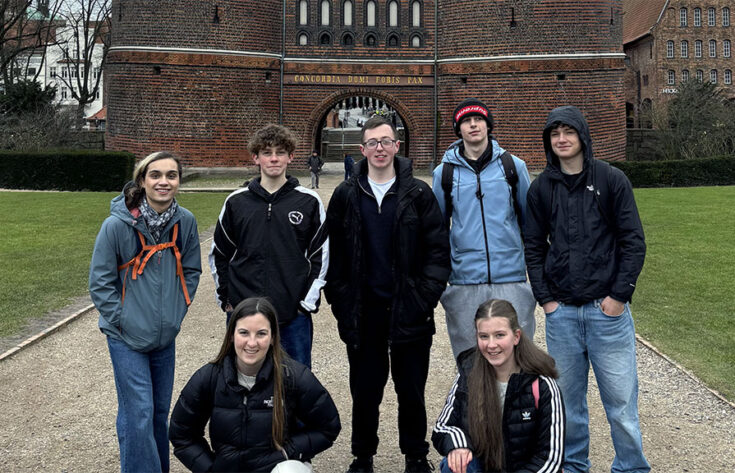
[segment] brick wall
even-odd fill
[[[412,25],[411,1],[400,1],[398,26],[387,25],[388,0],[377,0],[377,25],[366,26],[366,0],[354,0],[353,25],[344,25],[342,11],[345,0],[333,0],[329,25],[321,25],[318,0],[309,0],[308,25],[300,25],[297,0],[286,1],[285,23],[281,23],[281,1],[113,1],[113,45],[121,49],[111,52],[106,72],[108,111],[107,148],[124,149],[142,156],[156,149],[170,149],[182,155],[186,163],[201,166],[236,166],[251,162],[245,151],[248,135],[267,122],[278,122],[281,106],[283,110],[282,123],[294,129],[300,139],[296,165],[301,164],[318,138],[320,123],[337,102],[354,95],[380,99],[397,111],[407,128],[408,154],[419,168],[429,166],[435,154],[440,159],[446,146],[454,140],[450,116],[458,101],[473,95],[487,102],[497,120],[495,134],[506,148],[527,161],[533,170],[545,165],[540,136],[548,110],[567,103],[579,106],[590,120],[597,157],[622,159],[625,145],[622,59],[595,58],[596,53],[621,53],[620,1],[579,1],[541,2],[530,0],[483,2],[464,0],[438,0],[438,37],[434,39],[434,0],[418,0],[422,10],[420,26]],[[403,79],[403,84],[300,83],[287,79],[280,83],[281,66],[285,75],[359,75]],[[481,60],[462,63],[461,58],[519,55],[587,53],[594,58],[569,60]],[[144,52],[124,49],[125,45],[183,49],[179,51]],[[236,52],[279,54],[284,51],[285,58],[254,57]],[[425,78],[427,84],[412,86],[405,85],[408,76]],[[234,53],[197,53],[190,49],[221,49]],[[393,33],[400,39],[400,48],[386,43]],[[319,45],[319,37],[328,33],[332,45]],[[376,46],[365,45],[367,35],[376,35]],[[421,38],[419,47],[410,46],[413,34]],[[309,37],[306,45],[297,44],[301,33]],[[439,109],[434,111],[435,78]],[[281,28],[285,26],[285,42],[281,43]],[[349,35],[354,44],[342,44]],[[434,62],[435,46],[439,62]]]

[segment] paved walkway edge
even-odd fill
[[[653,345],[638,334],[636,332],[636,338],[638,342],[663,359],[674,366],[688,377],[706,389],[716,397],[727,404],[732,408],[735,409],[735,404],[729,400],[722,394],[718,391],[710,387],[694,374],[674,360],[660,351]]]
[[[1,354],[0,355],[0,362],[18,353],[23,349],[52,334],[65,326],[71,322],[94,308],[94,304],[90,304],[87,306],[78,310],[69,316],[59,321],[50,327],[37,334],[30,337],[11,349]]]

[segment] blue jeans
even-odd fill
[[[146,353],[138,352],[131,349],[123,342],[108,336],[107,340],[113,367],[118,400],[118,410],[116,426],[120,451],[121,472],[169,472],[169,463],[168,416],[172,397],[175,361],[175,342],[162,349]]]
[[[564,469],[565,473],[588,472],[591,465],[588,457],[589,449],[589,421],[587,400],[588,374],[590,363],[594,371],[603,405],[610,425],[615,457],[611,467],[612,473],[625,472],[645,473],[650,471],[650,467],[643,453],[638,413],[638,386],[634,322],[627,303],[621,316],[610,316],[603,313],[600,307],[600,299],[581,306],[560,304],[558,308],[546,316],[546,336],[548,352],[555,360],[560,374],[558,384],[562,391],[566,414],[566,431]]]
[[[311,354],[313,335],[313,324],[311,314],[306,314],[298,312],[296,318],[287,324],[279,325],[281,342],[282,347],[290,357],[311,369]]]
[[[479,458],[473,458],[467,466],[466,473],[481,473],[484,467],[480,463]],[[453,473],[449,467],[447,459],[445,456],[440,463],[440,473]]]

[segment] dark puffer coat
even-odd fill
[[[410,159],[395,157],[398,202],[392,232],[392,267],[384,269],[391,272],[394,283],[389,338],[391,342],[400,343],[433,335],[435,331],[433,312],[446,285],[451,269],[448,234],[437,202],[428,184],[412,176]],[[327,275],[325,295],[337,320],[340,337],[348,345],[356,347],[360,344],[362,289],[365,285],[365,257],[362,239],[362,222],[359,199],[369,195],[359,184],[359,176],[367,174],[367,159],[362,159],[356,166],[356,175],[339,185],[331,198],[327,212],[331,261]]]
[[[527,197],[527,212],[524,229],[525,252],[528,272],[534,294],[540,305],[553,300],[580,306],[608,295],[621,302],[630,301],[644,262],[646,246],[642,227],[630,182],[622,171],[594,158],[588,125],[580,111],[572,106],[558,107],[550,113],[543,136],[547,159],[547,167],[531,185]],[[550,132],[560,123],[576,129],[583,146],[584,154],[583,171],[571,186],[565,181],[558,158],[550,146]]]
[[[555,380],[549,377],[521,372],[510,376],[506,392],[503,414],[503,439],[505,455],[505,472],[540,473],[555,473],[561,471],[564,454],[565,421],[562,397]],[[477,350],[473,348],[462,353],[458,358],[459,372],[451,389],[444,407],[432,432],[432,442],[437,451],[443,456],[447,456],[452,449],[463,448],[474,450],[469,434],[468,403],[469,396],[467,380],[473,366]],[[539,393],[538,408],[536,408],[532,385],[535,379],[539,379]]]
[[[273,364],[270,351],[250,391],[238,384],[234,356],[230,356],[221,364],[207,364],[195,373],[184,388],[171,416],[169,435],[176,457],[191,471],[269,472],[279,463],[286,460],[282,452],[273,448],[271,440],[273,389]],[[288,359],[283,363],[286,410],[286,424],[283,447],[289,459],[307,461],[333,444],[341,428],[338,412],[329,394],[309,370],[298,362]],[[204,427],[209,420],[211,449],[204,436]]]

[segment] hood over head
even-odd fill
[[[587,122],[580,110],[574,106],[568,105],[555,108],[549,113],[543,133],[543,142],[548,164],[556,168],[560,167],[559,160],[553,151],[550,142],[550,134],[553,129],[560,125],[566,125],[575,129],[579,136],[582,143],[585,166],[593,157],[592,142]]]

